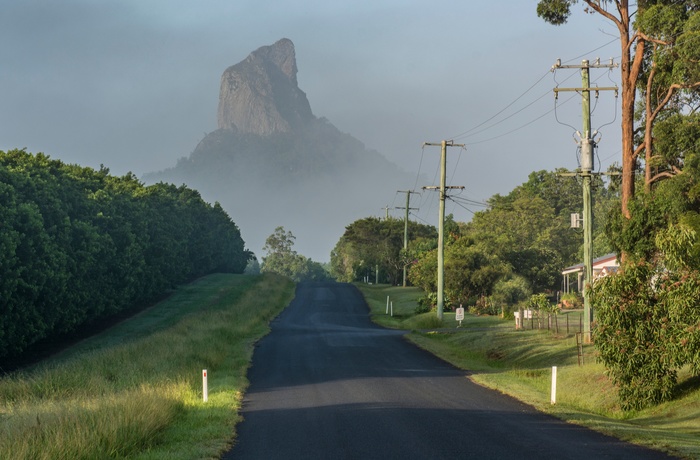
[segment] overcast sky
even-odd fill
[[[175,165],[178,158],[189,155],[206,133],[215,130],[220,78],[223,71],[257,48],[287,37],[295,43],[299,87],[306,93],[315,115],[329,120],[405,170],[434,180],[439,164],[440,148],[422,145],[447,139],[467,144],[466,149],[451,148],[448,154],[448,184],[466,186],[461,197],[480,202],[497,193],[507,194],[534,170],[577,167],[574,131],[581,128],[580,95],[563,92],[556,105],[552,88],[581,86],[578,70],[548,71],[559,57],[566,64],[580,64],[582,59],[619,59],[620,52],[616,29],[598,15],[586,15],[578,4],[570,24],[554,27],[536,17],[536,0],[483,1],[313,0],[190,0],[0,0],[0,150],[26,147],[29,152],[43,152],[58,160],[98,168],[102,163],[118,176],[130,171],[138,176]],[[620,160],[619,102],[612,92],[601,92],[593,117],[593,128],[602,127],[598,154],[601,170]],[[437,218],[436,193],[426,192],[410,204],[419,208],[414,218],[436,225]],[[591,81],[600,86],[619,85],[619,71],[591,70]],[[448,204],[448,211],[464,222],[481,208],[464,202]],[[403,206],[404,196],[377,197],[376,216],[382,216],[384,206]],[[432,185],[417,181],[406,189]]]

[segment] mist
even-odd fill
[[[577,72],[547,72],[558,57],[569,63],[619,56],[619,43],[603,19],[578,12],[566,26],[552,27],[536,17],[535,2],[461,4],[437,1],[388,1],[340,3],[288,1],[272,6],[252,1],[213,1],[203,5],[182,1],[74,0],[56,3],[29,0],[3,3],[0,25],[0,149],[26,148],[67,162],[98,168],[103,165],[118,175],[133,171],[138,177],[175,167],[179,159],[189,157],[201,140],[217,128],[216,110],[221,72],[259,47],[288,36],[296,45],[299,87],[306,93],[314,113],[362,142],[368,151],[376,151],[409,176],[390,184],[392,177],[379,177],[377,185],[360,176],[351,184],[359,188],[342,197],[334,196],[334,182],[297,193],[288,192],[266,179],[235,192],[256,200],[253,205],[224,207],[239,226],[250,249],[260,256],[261,243],[280,224],[297,236],[295,250],[323,262],[346,226],[358,217],[385,216],[385,205],[393,217],[402,217],[403,197],[395,192],[435,184],[440,149],[422,147],[423,143],[450,139],[466,144],[466,150],[452,149],[448,155],[448,183],[465,186],[463,195],[480,202],[497,193],[505,194],[526,180],[530,171],[578,166],[572,133],[581,126],[580,100],[560,97],[555,113],[554,86],[577,86]],[[600,97],[593,113],[594,126],[604,126],[597,167],[603,170],[620,159],[618,101],[609,93]],[[411,218],[437,224],[437,194],[428,192],[416,197]],[[479,208],[446,203],[457,220],[468,221]],[[617,73],[591,75],[602,86],[613,86],[619,78]],[[231,201],[208,190],[202,180],[202,194],[208,201]],[[326,234],[314,231],[332,220]]]

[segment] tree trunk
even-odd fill
[[[621,74],[622,96],[621,132],[622,136],[622,174],[621,197],[621,212],[629,220],[630,214],[628,207],[629,200],[634,197],[635,189],[636,152],[634,142],[634,115],[636,91],[636,85],[642,63],[645,41],[640,37],[636,37],[636,49],[633,61],[631,57],[631,47],[635,44],[630,37],[629,23],[630,19],[626,9],[621,11],[622,20],[619,24],[619,28],[621,40]]]

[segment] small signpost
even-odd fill
[[[456,309],[456,313],[455,318],[458,322],[459,320],[459,326],[457,327],[461,327],[462,323],[462,322],[464,319],[464,309],[460,303],[460,307]]]

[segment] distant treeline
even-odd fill
[[[121,177],[111,176],[105,167],[99,170],[63,163],[40,153],[33,155],[21,149],[7,152],[0,151],[0,360],[15,356],[40,340],[72,332],[82,326],[156,299],[176,285],[212,272],[242,273],[252,254],[246,250],[238,228],[218,203],[212,206],[203,201],[199,193],[186,187],[160,183],[146,187],[131,173]]]

